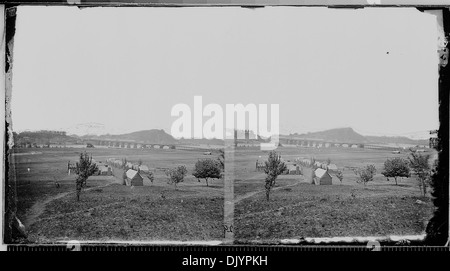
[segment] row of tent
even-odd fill
[[[300,175],[301,173],[300,166],[295,164],[290,164],[292,165],[287,165],[287,167],[286,174],[291,175]]]
[[[104,164],[104,163],[100,161],[96,161],[96,160],[92,158],[92,162],[96,164],[98,168],[98,175],[113,175],[112,173],[112,169],[108,164]]]
[[[126,168],[145,173],[148,173],[150,170],[148,166],[144,165],[134,164],[130,162],[127,162],[125,165],[124,162],[122,160],[114,158],[110,158],[106,160],[108,161],[106,162],[116,167],[126,167]]]
[[[337,171],[337,167],[333,164],[331,164],[324,168],[318,167],[314,170],[314,173],[312,177],[311,183],[317,185],[331,185],[332,183],[332,177],[330,174],[330,172],[334,171],[330,168],[336,168]],[[294,175],[298,175],[302,174],[301,171],[300,166],[297,164],[290,164],[289,166],[288,164],[285,174]],[[325,164],[321,164],[322,167]],[[317,167],[319,164],[316,164]]]
[[[315,160],[314,165],[316,168],[319,168],[332,171],[337,171],[338,169],[337,165],[335,164],[329,164],[318,161],[316,161]],[[300,164],[307,167],[312,167],[312,160],[310,159],[302,159],[298,158],[294,160]]]

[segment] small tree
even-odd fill
[[[331,164],[331,159],[329,158],[328,157],[326,162],[328,166],[329,165]]]
[[[175,168],[169,169],[165,172],[169,179],[169,183],[170,183],[174,184],[175,188],[175,191],[177,188],[177,184],[184,181],[184,177],[186,176],[187,172],[187,170],[185,166],[183,165]]]
[[[268,159],[265,163],[264,171],[267,176],[266,177],[265,182],[266,198],[268,202],[270,199],[270,192],[271,190],[275,185],[276,180],[279,175],[283,173],[286,169],[287,168],[285,163],[281,160],[281,156],[276,153],[276,151],[270,151]]]
[[[422,190],[423,194],[423,196],[426,196],[427,188],[427,183],[430,177],[431,171],[429,160],[430,156],[428,155],[422,155],[413,151],[411,151],[409,158],[408,156],[409,162],[409,164],[412,170],[417,176],[419,180],[419,186]]]
[[[344,178],[343,172],[340,170],[339,169],[336,173],[336,176],[339,180],[342,185],[342,182]]]
[[[225,154],[224,149],[219,149],[219,155],[218,159],[219,163],[221,166],[222,171],[224,171],[225,161]]]
[[[316,160],[313,156],[311,159],[310,157],[310,167],[314,167],[315,165]]]
[[[365,185],[369,182],[374,180],[373,179],[376,173],[376,169],[374,165],[369,165],[364,168],[355,170],[355,174],[356,173],[358,177],[357,179],[357,183],[363,183],[365,187]]]
[[[154,175],[153,172],[149,171],[146,173],[147,178],[153,183],[154,179]]]
[[[218,179],[222,177],[222,167],[219,161],[218,161],[211,159],[204,159],[202,160],[198,160],[195,165],[193,173],[193,176],[197,178],[198,179],[205,179],[207,186],[209,186],[208,180],[209,178],[213,178]]]
[[[82,187],[86,187],[86,182],[88,178],[98,172],[98,168],[96,164],[92,161],[92,156],[90,156],[85,152],[80,154],[80,157],[79,162],[76,163],[75,173],[78,175],[76,182],[77,199],[79,202]]]
[[[126,176],[126,171],[125,169],[122,175],[122,177],[123,183],[121,184],[126,185],[127,175]]]
[[[410,169],[407,160],[399,157],[391,159],[387,159],[384,164],[384,171],[381,173],[387,178],[394,178],[396,185],[398,185],[397,178],[400,177],[406,177],[406,178],[410,177]]]
[[[138,162],[138,166],[141,166],[143,163],[142,159],[139,159]]]

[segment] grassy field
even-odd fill
[[[144,187],[130,187],[120,185],[123,171],[114,167],[115,176],[93,176],[88,179],[87,187],[82,193],[80,203],[75,200],[75,175],[67,176],[67,161],[76,162],[82,149],[52,148],[50,149],[17,149],[13,159],[15,170],[18,206],[17,214],[27,227],[29,234],[28,240],[32,242],[48,243],[66,240],[92,240],[115,241],[131,240],[135,241],[170,240],[190,241],[199,240],[218,240],[223,238],[223,181],[212,180],[208,186],[189,175],[176,188],[168,183],[163,168],[185,165],[190,173],[197,160],[205,157],[216,158],[216,156],[204,156],[203,152],[195,151],[161,150],[98,149],[86,149],[96,161],[104,161],[108,158],[125,158],[136,163],[139,159],[156,173],[154,182],[144,177]],[[60,188],[55,187],[55,179],[60,183]]]
[[[185,190],[168,190],[162,187],[136,187],[132,188],[117,184],[113,184],[104,188],[94,189],[84,193],[80,202],[76,202],[73,197],[66,197],[52,201],[47,207],[40,220],[33,224],[30,230],[31,240],[42,243],[58,240],[73,240],[114,241],[128,241],[175,240],[182,241],[205,240],[219,240],[224,237],[221,228],[223,217],[223,199],[218,196],[196,196],[196,192]],[[163,190],[165,198],[160,197]]]
[[[208,188],[204,181],[199,182],[190,174],[197,159],[218,158],[217,152],[207,156],[200,150],[124,149],[96,148],[87,150],[96,161],[105,161],[109,158],[126,159],[133,162],[140,160],[156,174],[153,183],[144,176],[144,186],[133,188],[121,185],[123,169],[113,168],[114,176],[93,176],[88,181],[88,186],[82,194],[80,202],[75,199],[75,175],[67,176],[67,161],[76,162],[82,149],[53,148],[49,149],[15,149],[14,162],[18,200],[18,216],[27,226],[30,242],[49,243],[68,240],[131,241],[176,240],[183,241],[206,240],[219,240],[224,237],[223,226],[224,189],[222,180],[211,180]],[[377,236],[422,234],[433,210],[430,196],[422,197],[415,178],[402,179],[397,186],[393,180],[388,182],[381,172],[386,158],[406,157],[408,153],[393,154],[388,151],[360,149],[323,149],[282,147],[277,149],[285,161],[293,162],[297,158],[312,158],[324,162],[329,159],[343,171],[344,179],[342,183],[333,175],[333,186],[318,186],[310,184],[308,168],[301,168],[305,175],[281,175],[271,193],[270,201],[266,202],[264,190],[264,173],[255,171],[256,160],[264,161],[268,153],[257,150],[237,149],[234,155],[235,170],[234,191],[234,240],[245,242],[251,240],[267,241],[288,238],[313,237]],[[176,188],[168,183],[163,169],[185,164],[189,172],[184,182]],[[356,176],[351,168],[360,167],[373,163],[378,170],[375,179],[366,186],[356,183]],[[55,179],[60,183],[59,189],[55,185]]]
[[[389,181],[381,174],[385,159],[395,157],[406,157],[408,153],[395,154],[385,151],[358,149],[345,149],[279,148],[278,151],[285,161],[292,161],[296,158],[312,158],[324,162],[329,159],[343,171],[344,179],[342,183],[333,175],[332,186],[319,186],[310,184],[310,168],[301,168],[305,175],[282,175],[278,178],[276,187],[272,190],[269,203],[265,198],[264,183],[264,173],[255,171],[255,160],[265,160],[266,154],[259,151],[243,151],[235,156],[237,164],[243,165],[237,171],[234,187],[235,195],[235,241],[244,241],[254,240],[267,241],[287,238],[318,237],[378,236],[423,234],[428,220],[432,217],[433,207],[430,197],[422,197],[416,178],[401,179],[398,186],[393,180]],[[356,176],[351,168],[364,166],[372,163],[378,169],[374,181],[364,185],[356,183]]]

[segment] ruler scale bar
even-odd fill
[[[134,245],[127,246],[109,245],[91,245],[87,244],[81,247],[81,251],[113,251],[146,252],[150,251],[155,252],[178,252],[182,251],[187,252],[236,252],[240,253],[245,252],[256,252],[260,251],[265,252],[288,252],[311,251],[317,252],[322,251],[371,251],[365,246],[283,246],[190,246],[180,247],[176,246]],[[8,245],[7,250],[12,252],[43,251],[69,251],[66,246],[58,245]],[[381,251],[395,252],[410,251],[417,251],[426,252],[430,251],[435,252],[450,252],[450,247],[413,246],[409,247],[399,246],[387,246],[385,247],[381,246]]]

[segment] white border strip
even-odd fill
[[[5,101],[5,95],[6,91],[5,84],[5,37],[6,30],[5,26],[5,5],[0,5],[0,28],[2,32],[1,34],[0,55],[1,53],[0,62],[0,67],[1,71],[0,80],[0,92],[1,90],[0,99],[1,101]],[[6,251],[6,245],[4,245],[4,227],[3,223],[4,213],[4,203],[5,199],[4,190],[5,179],[4,160],[5,151],[3,147],[5,138],[4,139],[5,128],[2,123],[0,130],[1,136],[0,134],[1,141],[0,139],[2,154],[0,161],[0,167],[2,170],[2,176],[0,188],[0,196],[1,194],[0,207],[1,211],[0,220],[1,230],[2,228],[0,247],[0,251]],[[0,114],[1,119],[5,120],[5,108],[3,103],[3,107]]]

